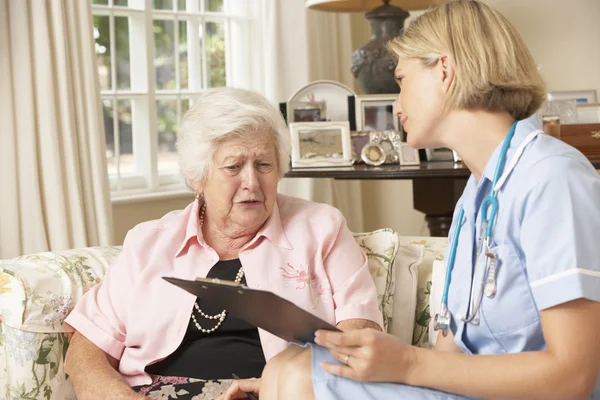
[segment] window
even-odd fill
[[[240,7],[239,0],[92,0],[92,6],[96,56],[105,130],[109,180],[113,196],[139,192],[153,192],[184,188],[174,146],[179,122],[195,97],[207,88],[230,85],[245,86],[240,80],[246,80],[242,66],[247,64],[249,52],[244,49],[250,39],[252,17],[248,7]]]

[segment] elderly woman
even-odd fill
[[[382,317],[378,309],[374,284],[369,274],[366,257],[356,243],[341,214],[331,207],[277,194],[277,184],[288,168],[290,148],[288,131],[279,112],[262,96],[246,90],[222,88],[207,91],[199,97],[183,119],[178,137],[178,150],[183,173],[196,194],[196,200],[184,210],[169,213],[159,220],[142,223],[128,233],[120,256],[109,269],[103,281],[86,293],[66,320],[75,330],[66,358],[66,368],[79,399],[130,399],[174,394],[174,398],[212,398],[223,391],[214,380],[230,379],[234,373],[243,378],[259,377],[267,361],[280,353],[271,363],[276,367],[279,361],[295,356],[299,349],[274,336],[207,304],[185,291],[162,280],[163,275],[181,278],[212,277],[231,280],[278,294],[343,330],[371,327],[380,330]]]

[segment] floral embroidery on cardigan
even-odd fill
[[[331,293],[331,288],[326,284],[319,283],[314,270],[309,267],[305,269],[301,264],[299,268],[296,268],[289,263],[285,267],[281,267],[283,279],[287,281],[287,286],[295,286],[296,290],[301,290],[308,288],[310,293],[313,309],[317,308],[320,300],[320,296]]]

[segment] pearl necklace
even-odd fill
[[[207,334],[216,331],[223,323],[226,317],[226,310],[222,310],[222,312],[218,314],[214,315],[208,315],[201,310],[199,306],[197,300],[194,304],[195,309],[203,318],[210,320],[218,320],[217,324],[213,328],[209,329],[204,329],[198,322],[195,316],[193,310],[191,317],[196,328],[200,331]],[[205,209],[206,209],[206,204],[204,203],[201,208],[200,212],[199,223],[199,229],[201,230],[203,226]],[[243,267],[241,267],[238,272],[235,279],[235,283],[240,284],[244,275]]]

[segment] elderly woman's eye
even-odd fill
[[[228,170],[232,170],[230,171],[237,170],[239,167],[239,165],[232,165],[224,167]]]

